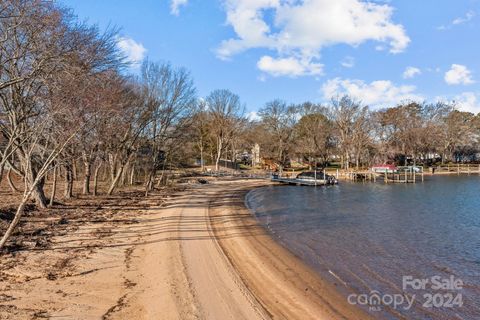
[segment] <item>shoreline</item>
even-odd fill
[[[277,242],[259,224],[244,202],[248,190],[271,184],[263,180],[231,179],[218,179],[206,185],[190,185],[175,194],[153,194],[146,198],[117,196],[102,203],[84,203],[84,213],[69,218],[66,224],[60,224],[67,230],[57,232],[50,246],[33,250],[21,250],[12,255],[2,256],[0,291],[0,319],[38,319],[47,317],[86,319],[200,319],[372,319],[362,310],[349,304],[334,286]]]
[[[373,319],[363,310],[347,303],[346,299],[336,287],[337,284],[327,280],[291,252],[276,241],[259,223],[245,202],[247,194],[254,189],[271,185],[264,182],[256,185],[245,185],[238,188],[227,210],[213,210],[211,215],[214,219],[213,228],[217,236],[219,244],[231,263],[241,276],[243,281],[273,318],[304,319]],[[232,233],[228,228],[246,230],[246,236],[234,239],[229,237]],[[236,219],[221,218],[226,216],[229,212],[233,212],[242,218]],[[266,286],[270,290],[265,290]]]

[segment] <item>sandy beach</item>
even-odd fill
[[[204,185],[192,185],[181,191],[166,198],[161,194],[124,200],[117,204],[103,205],[102,210],[110,210],[106,218],[79,222],[77,227],[55,236],[51,245],[45,249],[21,250],[2,259],[0,294],[0,319],[54,318],[59,319],[367,319],[367,315],[349,305],[331,284],[327,283],[289,252],[273,241],[257,223],[244,204],[245,194],[253,188],[265,185],[265,181],[247,180],[223,180]],[[73,219],[67,225],[75,225]]]

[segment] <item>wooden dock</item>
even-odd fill
[[[387,183],[409,183],[424,182],[424,173],[423,168],[418,172],[414,170],[405,170],[401,171],[402,167],[399,167],[400,171],[396,172],[388,172],[387,170],[384,172],[377,172],[369,170],[350,171],[345,173],[347,180],[358,182],[378,182],[376,181]]]
[[[330,185],[333,183],[323,179],[312,180],[298,179],[294,178],[290,178],[272,177],[271,181],[273,182],[277,182],[283,184],[293,185],[304,186],[317,186]]]
[[[368,169],[343,172],[343,177],[350,181],[363,182],[377,182],[377,181],[385,183],[409,183],[424,182],[424,178],[426,170],[422,167],[418,167],[419,171],[412,170],[411,167],[398,167],[399,171],[395,172],[374,172]],[[446,165],[430,167],[427,172],[432,175],[452,174],[463,175],[480,175],[480,165],[476,164],[457,164],[453,165]]]
[[[431,172],[433,170],[432,174],[450,174],[465,175],[480,174],[480,165],[478,164],[447,164],[445,165],[441,165],[430,168]]]
[[[330,170],[324,172],[338,179],[343,179],[358,182],[379,182],[387,184],[392,183],[410,183],[424,182],[426,173],[433,175],[451,174],[466,175],[480,175],[480,165],[476,164],[450,164],[426,168],[417,165],[418,170],[412,169],[412,166],[398,167],[398,171],[394,172],[375,172],[369,169],[354,170],[342,171],[338,169]],[[270,181],[292,185],[317,186],[332,184],[328,181],[326,182],[321,179],[317,179],[317,181],[292,178],[276,177],[272,177]]]

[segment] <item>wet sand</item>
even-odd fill
[[[155,195],[116,208],[110,219],[82,223],[77,229],[56,236],[49,249],[21,251],[2,260],[2,280],[0,284],[0,319],[56,318],[61,319],[316,319],[368,319],[366,314],[348,304],[332,285],[323,280],[302,262],[271,239],[244,206],[244,195],[253,188],[264,185],[266,181],[237,180],[233,181],[217,181],[207,185],[196,185],[167,199]]]
[[[213,228],[218,242],[229,261],[248,288],[270,316],[274,319],[370,319],[368,315],[358,309],[351,306],[333,285],[320,278],[317,273],[308,267],[295,256],[275,242],[257,222],[250,212],[245,206],[244,199],[247,192],[256,186],[265,186],[264,182],[256,183],[244,183],[236,185],[230,185],[217,193],[215,200],[210,207],[210,214]]]

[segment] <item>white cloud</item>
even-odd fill
[[[440,30],[447,30],[452,28],[453,26],[460,25],[464,24],[472,20],[476,15],[477,14],[473,11],[470,11],[466,13],[465,16],[456,18],[447,25],[443,25],[438,27],[437,29]]]
[[[447,84],[452,85],[457,85],[461,84],[466,85],[474,83],[473,78],[472,80],[471,72],[466,66],[457,64],[452,64],[451,69],[445,73],[445,74],[444,78]]]
[[[322,86],[321,90],[325,99],[329,99],[346,94],[363,103],[373,107],[391,107],[403,101],[414,101],[423,100],[423,97],[415,93],[416,88],[415,86],[405,85],[397,86],[390,81],[386,80],[380,80],[367,83],[361,80],[356,80],[336,78],[328,81]]]
[[[133,67],[138,67],[144,58],[147,51],[145,47],[141,44],[130,38],[126,37],[120,37],[117,41],[117,45],[122,52],[126,57],[127,61],[132,64]]]
[[[171,10],[171,14],[178,16],[180,12],[180,7],[185,6],[188,4],[188,0],[171,0],[170,8]]]
[[[223,41],[217,51],[218,58],[226,59],[243,51],[253,48],[265,48],[275,51],[279,56],[271,60],[282,61],[289,59],[301,61],[303,65],[315,69],[302,74],[318,74],[319,59],[322,48],[340,43],[356,46],[370,40],[380,42],[389,46],[392,53],[397,53],[405,50],[410,41],[402,25],[391,22],[393,8],[386,4],[379,4],[357,0],[307,0],[303,1],[285,0],[224,0],[227,17],[227,23],[233,27],[236,37]],[[265,19],[266,14],[272,19]],[[291,69],[296,72],[296,68]]]
[[[475,93],[471,92],[465,92],[455,97],[455,99],[454,99],[459,110],[469,112],[476,114],[480,113],[480,101]]]
[[[293,57],[283,58],[273,58],[269,56],[263,56],[257,63],[257,67],[262,71],[277,77],[278,76],[289,76],[294,77],[306,75],[321,75],[323,72],[323,65],[309,61],[308,59],[304,60],[300,60]]]
[[[247,119],[250,121],[259,121],[261,119],[257,112],[256,111],[252,111],[247,114]]]
[[[353,57],[349,56],[347,56],[341,61],[341,65],[346,68],[351,68],[355,66],[355,59]]]
[[[419,68],[408,66],[410,67],[407,67],[403,74],[403,78],[406,79],[410,79],[415,77],[416,76],[421,74],[421,70]]]
[[[475,16],[476,15],[474,11],[468,11],[464,17],[459,17],[453,20],[452,23],[454,25],[464,24],[465,23],[472,20]]]

